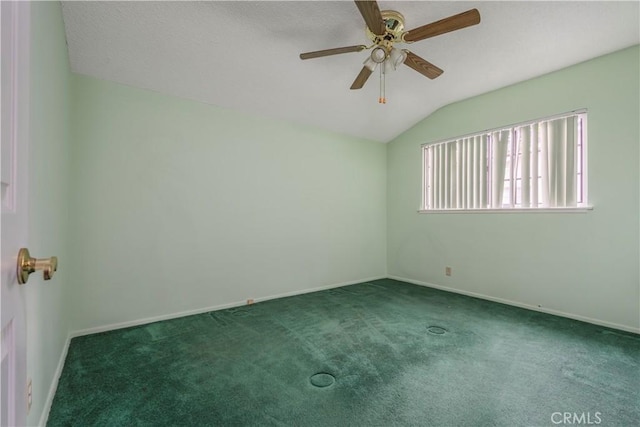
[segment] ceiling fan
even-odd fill
[[[431,79],[435,79],[442,74],[443,70],[406,49],[399,49],[394,47],[394,43],[411,43],[478,24],[480,20],[480,15],[477,9],[472,9],[408,31],[404,31],[404,16],[395,10],[380,10],[375,0],[367,1],[355,0],[356,5],[366,24],[365,34],[374,43],[370,46],[358,45],[308,52],[299,55],[302,60],[372,49],[370,56],[365,60],[363,67],[351,86],[352,90],[362,88],[375,69],[380,65],[380,92],[379,103],[386,103],[384,92],[384,74],[394,70],[402,63]]]

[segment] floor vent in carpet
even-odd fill
[[[429,326],[427,329],[427,331],[433,334],[438,335],[442,335],[446,333],[447,331],[447,330],[441,327],[437,326]]]
[[[326,373],[322,372],[314,374],[310,377],[310,381],[312,385],[319,388],[323,388],[331,386],[335,382],[335,378],[333,375]]]

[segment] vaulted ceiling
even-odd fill
[[[302,61],[298,55],[303,52],[369,43],[364,32],[365,24],[353,1],[109,2],[62,2],[72,72],[216,105],[251,114],[316,126],[324,129],[384,142],[388,141],[444,105],[566,67],[640,42],[640,11],[638,1],[550,1],[473,2],[459,1],[378,1],[381,10],[392,9],[404,14],[406,28],[411,29],[474,8],[480,11],[481,24],[407,45],[401,45],[443,69],[445,73],[432,81],[404,65],[386,78],[387,105],[378,104],[378,73],[373,74],[362,90],[349,90],[370,50]]]

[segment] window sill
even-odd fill
[[[497,214],[528,213],[586,213],[593,210],[593,206],[585,206],[587,207],[565,208],[525,208],[503,209],[451,209],[429,210],[418,210],[418,213],[425,214],[457,214]]]

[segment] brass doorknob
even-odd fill
[[[50,280],[57,269],[57,257],[54,256],[49,258],[41,259],[32,258],[27,248],[22,248],[19,252],[17,262],[17,277],[19,285],[27,283],[30,274],[38,270],[43,270],[44,280]]]

